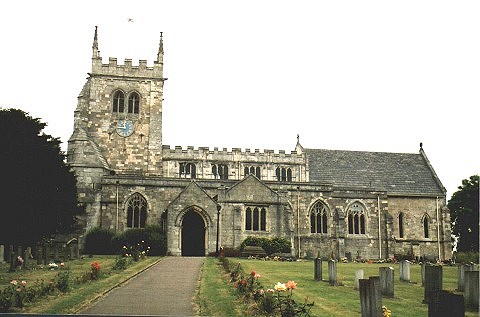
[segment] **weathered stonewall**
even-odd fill
[[[394,297],[394,268],[390,267],[380,267],[379,269],[380,279],[380,283],[382,294],[388,297]]]
[[[408,260],[404,260],[400,262],[400,281],[410,282],[410,263]]]
[[[430,265],[425,267],[425,278],[424,299],[424,303],[429,303],[430,299],[438,291],[442,290],[443,286],[443,275],[442,266],[435,265],[430,267]]]
[[[318,257],[314,259],[314,277],[315,281],[321,281],[323,276],[322,275],[322,259]]]
[[[355,290],[359,290],[359,280],[364,278],[364,273],[363,269],[360,269],[356,271],[355,274],[354,288]]]
[[[461,316],[465,316],[465,312],[464,297],[447,291],[442,290],[434,293],[432,300],[428,304],[428,317],[444,317]]]
[[[328,262],[329,280],[329,284],[333,286],[336,286],[337,284],[337,262],[334,260],[329,260]]]
[[[361,314],[362,317],[382,317],[382,295],[380,287],[380,277],[371,277],[368,279],[360,279],[359,282],[360,292]]]
[[[479,307],[479,271],[466,271],[465,274],[465,302],[467,306],[476,309],[480,308]]]

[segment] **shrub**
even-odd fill
[[[456,255],[456,263],[479,263],[479,253],[477,252],[457,252]]]
[[[123,253],[123,247],[126,246],[133,247],[131,246],[136,246],[140,243],[144,244],[146,250],[150,246],[149,253],[151,255],[166,255],[166,236],[162,231],[160,226],[156,225],[149,225],[143,229],[137,228],[133,229],[129,229],[121,233],[114,237],[113,241],[114,247],[117,254]]]
[[[70,275],[68,270],[64,270],[66,271],[59,272],[56,277],[56,288],[60,291],[64,293],[68,291],[69,289],[69,275]]]
[[[84,254],[101,254],[103,255],[108,254],[114,254],[112,240],[115,235],[113,231],[109,229],[100,228],[96,227],[98,228],[93,228],[88,231],[85,236],[85,247]]]
[[[242,250],[247,246],[259,246],[263,248],[268,255],[275,253],[290,253],[291,249],[291,245],[290,241],[284,238],[275,237],[270,239],[266,238],[261,238],[257,237],[249,236],[241,243],[240,247]]]

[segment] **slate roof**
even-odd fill
[[[422,148],[419,154],[401,153],[372,152],[314,149],[305,149],[311,182],[329,183],[335,186],[344,187],[356,187],[371,188],[377,190],[387,191],[387,194],[410,195],[445,195],[445,190],[430,164]]]

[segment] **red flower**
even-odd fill
[[[256,272],[255,271],[251,271],[250,275],[254,277],[256,274]]]
[[[240,283],[241,283],[241,285],[245,286],[246,284],[246,280],[242,279]]]

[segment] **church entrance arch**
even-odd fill
[[[202,216],[192,208],[184,214],[182,222],[181,252],[182,256],[205,256],[205,236],[206,228],[205,222]]]

